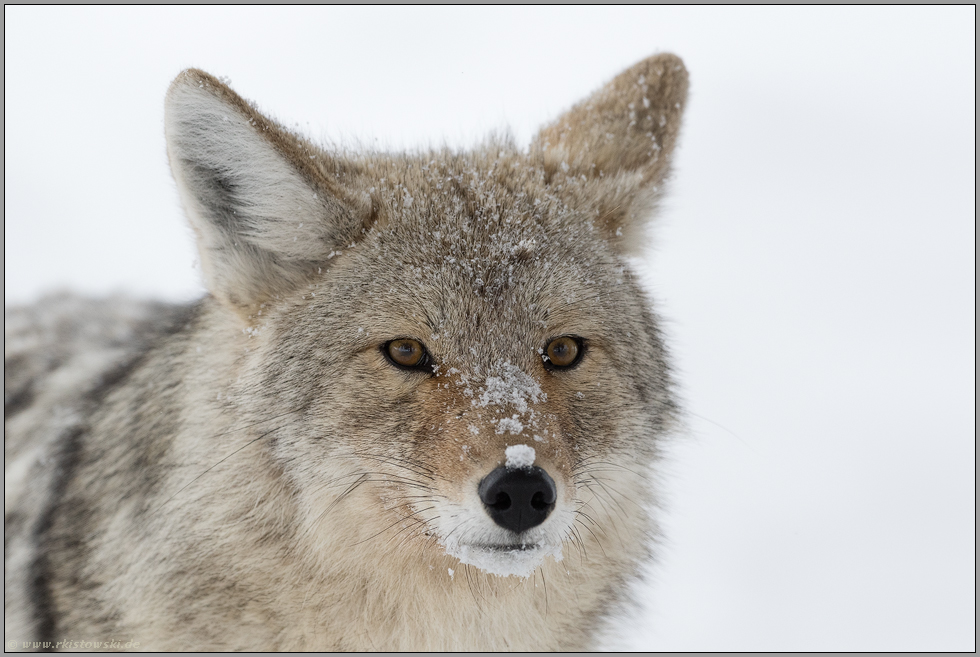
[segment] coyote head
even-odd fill
[[[230,400],[243,422],[281,417],[262,445],[303,522],[297,541],[309,541],[323,560],[349,559],[352,544],[432,564],[463,562],[495,575],[526,575],[573,544],[590,557],[617,558],[615,544],[643,535],[649,494],[644,475],[672,413],[668,369],[655,320],[626,260],[638,251],[645,223],[662,193],[686,98],[687,73],[677,57],[659,54],[632,67],[540,131],[528,149],[499,138],[466,153],[448,150],[402,153],[325,151],[265,117],[220,81],[198,70],[186,70],[173,82],[166,100],[167,150],[178,190],[197,239],[204,276],[216,306],[238,330],[214,336],[214,346],[230,354]]]

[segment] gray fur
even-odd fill
[[[648,555],[652,488],[647,473],[674,418],[669,368],[655,317],[626,262],[663,187],[686,95],[687,77],[679,59],[661,54],[634,66],[546,129],[525,153],[506,140],[493,140],[472,152],[329,153],[284,130],[213,77],[193,69],[180,74],[168,94],[166,128],[171,167],[198,243],[210,296],[189,308],[59,297],[6,312],[5,372],[6,570],[5,608],[7,641],[138,641],[141,648],[213,650],[583,649],[591,647],[601,620],[625,598],[625,585]],[[558,485],[559,501],[550,519],[521,538],[531,549],[487,557],[483,548],[509,538],[487,518],[476,496],[477,484],[515,443],[530,445]],[[385,341],[407,336],[423,341],[437,363],[432,373],[398,371],[380,353]],[[548,371],[540,354],[550,339],[563,335],[582,336],[587,350],[579,366],[569,371]],[[534,559],[524,578],[493,573],[525,558]]]

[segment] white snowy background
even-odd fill
[[[643,272],[668,332],[689,416],[690,434],[675,443],[663,470],[666,538],[658,566],[637,590],[642,603],[635,618],[616,622],[605,643],[608,648],[668,650],[975,650],[975,8],[672,8],[88,9],[5,7],[5,303],[23,303],[59,287],[99,295],[117,291],[184,301],[202,294],[194,251],[167,167],[163,138],[163,95],[179,70],[193,65],[230,78],[235,89],[278,118],[316,138],[361,140],[390,148],[472,144],[488,131],[508,127],[525,144],[538,126],[632,63],[661,50],[683,56],[692,80],[672,194],[658,221]]]

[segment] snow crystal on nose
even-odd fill
[[[516,435],[522,434],[526,427],[537,428],[536,413],[530,404],[548,400],[546,395],[534,378],[509,361],[496,366],[492,375],[486,377],[483,386],[470,403],[477,408],[489,408],[496,417],[492,420],[496,427],[495,432],[499,434],[508,433]],[[468,387],[463,392],[468,396],[474,396]]]
[[[506,417],[498,419],[496,433],[498,434],[502,434],[506,432],[516,435],[520,435],[524,429],[524,425],[519,419],[519,415],[515,414],[509,418]]]
[[[517,412],[523,414],[529,410],[528,402],[536,402],[546,397],[535,379],[513,364],[506,362],[501,368],[500,376],[488,376],[485,381],[485,385],[478,400],[474,400],[473,404],[478,407],[513,405]]]
[[[536,456],[534,448],[523,444],[510,446],[505,449],[505,454],[506,458],[505,465],[507,469],[529,469],[533,466]]]

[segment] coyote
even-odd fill
[[[5,311],[5,630],[8,649],[295,650],[574,650],[594,648],[601,625],[625,601],[629,583],[649,555],[653,536],[651,469],[677,415],[670,372],[656,319],[629,266],[665,185],[686,99],[687,73],[678,57],[662,53],[634,65],[540,131],[527,148],[499,136],[470,151],[440,149],[399,154],[321,148],[265,116],[221,81],[197,69],[182,71],[166,93],[165,142],[178,193],[195,234],[208,296],[182,307],[120,299],[88,301],[64,295]]]

